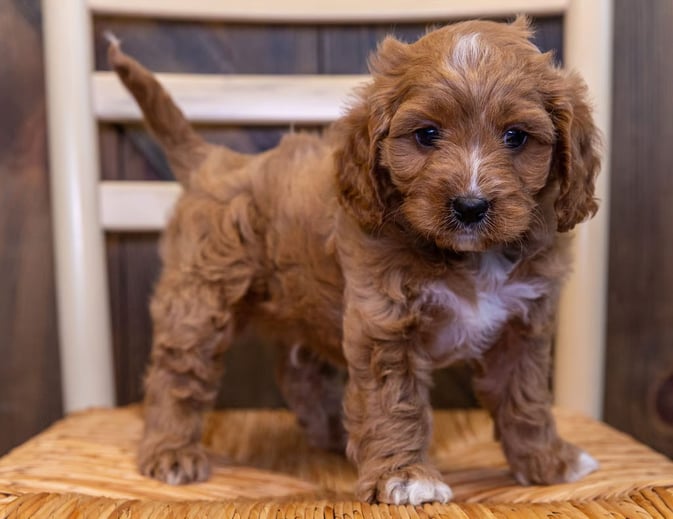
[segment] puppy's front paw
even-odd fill
[[[210,473],[210,465],[203,448],[199,445],[191,445],[177,449],[165,449],[157,448],[150,452],[146,449],[142,451],[139,457],[140,472],[144,475],[162,481],[171,485],[178,485],[207,480]]]
[[[433,469],[419,465],[409,467],[385,474],[376,482],[375,499],[379,502],[400,505],[406,504],[417,505],[427,502],[434,502],[447,503],[453,496],[451,488],[441,480],[438,473]]]
[[[451,488],[441,481],[430,479],[414,479],[392,478],[386,482],[384,492],[379,497],[379,501],[397,505],[406,504],[417,505],[427,502],[435,502],[446,503],[452,498],[453,494]]]
[[[564,482],[571,482],[578,481],[599,468],[599,464],[597,460],[584,451],[580,451],[575,463],[568,467],[564,476]]]
[[[547,451],[536,452],[534,451],[517,462],[512,463],[514,477],[521,485],[542,484],[551,484],[568,483],[578,481],[599,468],[599,464],[594,458],[584,451],[568,443],[564,443],[561,448]]]

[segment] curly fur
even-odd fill
[[[494,418],[496,431],[516,479],[525,483],[554,483],[579,478],[596,467],[590,456],[558,437],[551,413],[548,383],[551,339],[560,285],[570,265],[564,233],[595,213],[594,182],[599,166],[597,138],[582,79],[557,67],[531,43],[527,20],[520,18],[510,25],[473,20],[441,28],[408,45],[388,37],[371,60],[372,80],[360,92],[349,112],[322,136],[292,134],[268,152],[252,156],[207,144],[194,132],[151,74],[112,45],[109,59],[143,109],[147,123],[165,149],[178,178],[186,187],[162,239],[163,272],[153,295],[154,345],[146,382],[145,429],[138,460],[143,473],[174,484],[207,478],[209,463],[199,444],[202,412],[212,405],[222,370],[222,358],[236,331],[250,322],[267,330],[285,352],[279,363],[279,382],[314,443],[330,448],[343,448],[340,399],[348,436],[347,453],[359,469],[358,498],[400,503],[450,499],[451,492],[426,457],[432,423],[428,393],[432,370],[462,359],[477,363],[476,391]],[[468,226],[457,219],[450,202],[462,196],[481,196],[491,203],[484,220]],[[519,149],[504,147],[503,134],[512,126],[525,131],[529,138]],[[418,142],[417,131],[431,125],[440,133],[430,146]],[[348,375],[342,398],[341,378],[330,365],[346,366]]]

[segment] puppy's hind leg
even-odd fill
[[[281,348],[277,364],[276,376],[280,390],[287,404],[296,415],[299,423],[303,428],[310,444],[321,449],[344,453],[346,445],[346,434],[343,422],[342,402],[345,378],[345,372],[317,355],[316,353],[300,345]]]
[[[200,443],[202,431],[202,415],[214,402],[223,369],[222,358],[231,341],[234,329],[233,314],[224,302],[220,286],[179,269],[168,269],[163,272],[152,301],[151,310],[154,323],[154,336],[151,363],[146,378],[145,411],[145,429],[139,452],[139,466],[143,474],[171,484],[182,484],[206,479],[209,474],[209,463]]]

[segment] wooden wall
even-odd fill
[[[52,259],[52,239],[49,202],[42,50],[38,1],[5,0],[0,3],[0,128],[0,454],[42,429],[61,415],[59,364]]]
[[[670,144],[673,140],[673,64],[668,55],[672,47],[673,5],[669,2],[643,2],[639,0],[615,0],[615,98],[610,285],[609,301],[606,418],[613,424],[673,456],[673,298],[670,294],[673,287],[673,213],[666,203],[673,190]],[[39,0],[4,0],[0,5],[0,197],[0,454],[50,423],[61,414],[60,388],[49,207]],[[101,29],[111,29],[124,39],[125,49],[156,71],[266,73],[364,72],[366,54],[390,27],[349,28],[337,26],[317,28],[279,26],[260,30],[252,27],[107,19],[96,20],[94,35],[98,68],[105,68],[103,45],[98,35]],[[139,399],[151,331],[146,304],[159,268],[155,234],[111,235],[107,237],[118,395],[121,404]],[[164,159],[140,126],[101,125],[100,137],[104,177],[125,179],[170,179]],[[220,406],[280,405],[272,379],[273,354],[250,335],[231,351]],[[237,128],[205,127],[199,129],[210,139],[247,152],[273,147],[284,128],[263,128],[244,132]],[[439,406],[473,405],[467,371],[458,369],[439,374],[434,399]],[[538,20],[540,47],[561,47],[561,19]],[[413,39],[423,28],[416,25],[393,28],[402,38]]]
[[[614,63],[613,142],[612,164],[608,334],[607,347],[605,417],[608,422],[673,457],[673,203],[673,57],[673,1],[617,0],[615,15]]]

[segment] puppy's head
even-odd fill
[[[598,170],[597,135],[586,99],[586,89],[580,77],[555,67],[551,55],[541,53],[531,42],[527,19],[520,18],[510,25],[481,21],[463,22],[431,32],[415,43],[406,45],[390,37],[383,41],[371,62],[373,80],[361,93],[360,101],[342,121],[345,143],[337,155],[341,202],[365,228],[376,228],[388,218],[403,218],[409,229],[438,246],[459,251],[480,251],[496,244],[521,240],[536,222],[565,232],[595,213],[594,180]]]

